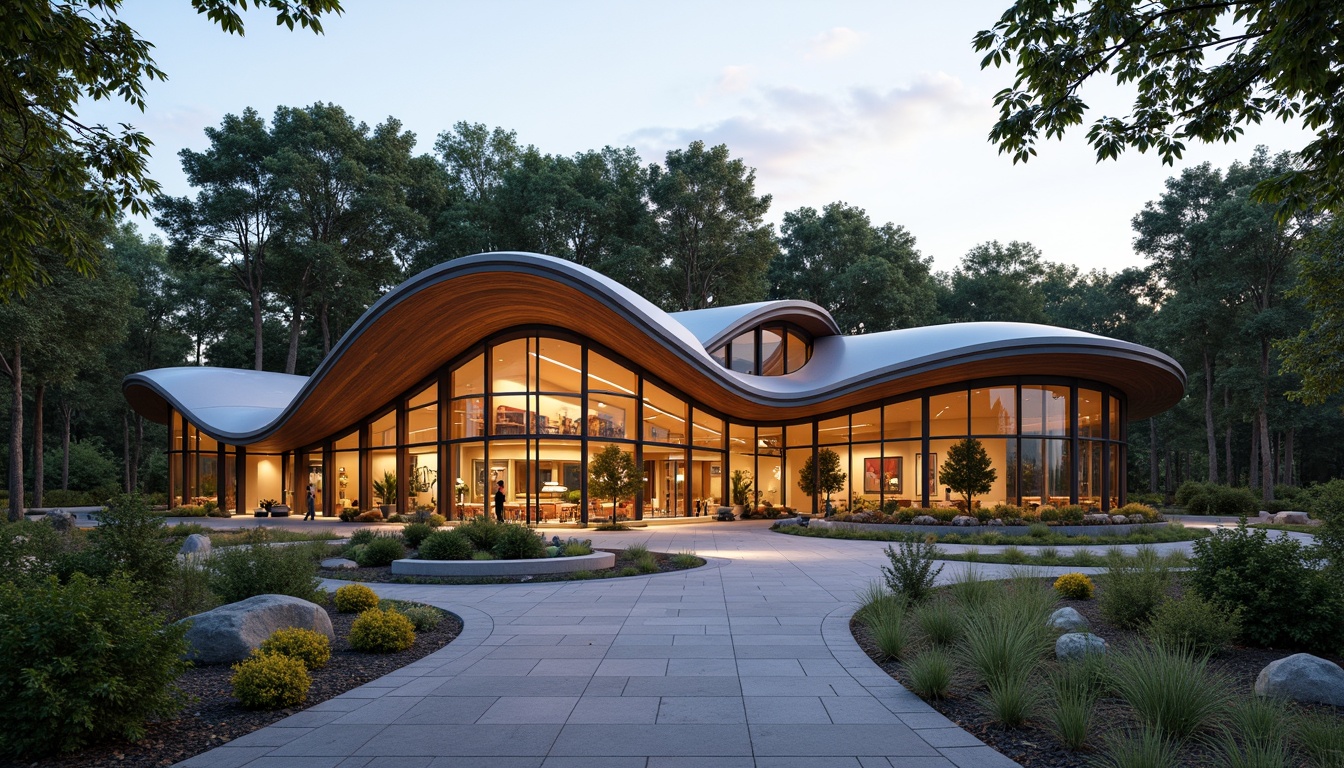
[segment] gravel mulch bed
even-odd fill
[[[178,679],[178,687],[191,698],[178,719],[150,724],[145,738],[138,742],[109,743],[64,756],[23,763],[38,768],[89,768],[107,766],[142,768],[171,765],[236,739],[389,673],[446,646],[460,634],[463,625],[458,617],[448,613],[433,631],[418,632],[413,646],[404,652],[389,654],[370,654],[353,651],[346,639],[356,615],[337,613],[329,601],[327,607],[336,635],[329,664],[310,673],[313,682],[305,702],[297,707],[271,711],[245,710],[232,695],[230,664],[192,667]]]
[[[591,580],[623,577],[629,575],[651,575],[644,573],[622,573],[628,568],[634,568],[633,560],[623,557],[625,550],[595,548],[594,552],[602,551],[617,554],[617,560],[614,568],[593,570],[586,579],[576,578],[573,573],[512,577],[445,577],[392,575],[390,566],[341,569],[319,569],[318,575],[322,578],[362,582],[383,583],[453,585],[528,583]],[[666,553],[650,552],[658,566],[656,573],[662,573],[686,570],[672,562],[673,555]],[[706,564],[705,559],[697,557],[699,567]]]
[[[1096,752],[1072,752],[1050,732],[1043,717],[1038,717],[1017,729],[1006,728],[991,721],[975,698],[983,690],[962,671],[954,680],[948,698],[927,702],[935,709],[1001,753],[1028,768],[1084,768],[1093,764]],[[1253,695],[1255,679],[1263,668],[1271,662],[1298,653],[1293,650],[1235,647],[1211,660],[1210,668],[1229,676],[1234,693]],[[1120,628],[1108,622],[1101,613],[1098,598],[1105,587],[1097,582],[1093,600],[1060,599],[1057,607],[1073,607],[1087,619],[1092,633],[1105,638],[1113,650],[1145,639],[1139,632]],[[865,625],[851,619],[851,633],[870,658],[891,676],[909,688],[910,678],[900,663],[883,659]],[[1094,727],[1099,745],[1100,734],[1119,724],[1130,724],[1132,717],[1126,705],[1114,698],[1101,698],[1094,709]],[[1195,742],[1183,748],[1181,765],[1196,768],[1220,766],[1221,762],[1207,749]],[[1344,709],[1320,705],[1294,705],[1306,710],[1334,714],[1344,718]],[[1174,598],[1181,594],[1180,576],[1176,575],[1167,593]],[[1344,658],[1321,655],[1335,663],[1344,665]],[[1054,579],[1041,579],[1051,585]]]

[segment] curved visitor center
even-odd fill
[[[392,290],[358,319],[312,376],[202,367],[161,368],[126,377],[123,393],[136,412],[170,426],[170,484],[172,503],[214,502],[231,511],[248,512],[268,498],[299,506],[312,482],[319,515],[387,507],[403,512],[428,505],[455,520],[484,512],[498,480],[505,483],[508,515],[529,522],[585,522],[610,517],[613,502],[588,495],[588,460],[611,444],[632,455],[648,480],[643,493],[616,511],[627,518],[692,517],[732,501],[734,483],[749,483],[748,503],[816,513],[824,510],[826,495],[808,496],[798,480],[820,450],[835,451],[846,480],[830,501],[840,509],[857,499],[919,507],[951,506],[956,495],[938,482],[938,469],[954,442],[977,437],[992,459],[997,479],[978,504],[1080,504],[1107,509],[1124,504],[1126,423],[1162,412],[1183,396],[1185,373],[1171,357],[1139,345],[1048,326],[1014,323],[963,323],[845,336],[824,308],[804,301],[774,301],[669,314],[605,276],[564,260],[534,254],[492,253],[457,259],[422,272]]]

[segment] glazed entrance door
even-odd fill
[[[685,463],[681,460],[671,460],[662,462],[662,485],[660,492],[664,514],[671,516],[682,516],[686,515],[685,498]]]

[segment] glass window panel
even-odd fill
[[[632,371],[610,359],[590,350],[588,357],[589,368],[588,379],[588,386],[590,391],[635,395],[637,386],[636,377]]]
[[[452,377],[453,397],[459,397],[473,395],[480,395],[484,393],[484,355],[478,355],[454,370]]]
[[[437,384],[430,384],[430,385],[411,397],[408,404],[408,408],[416,408],[428,405],[437,405],[438,395],[438,389]]]
[[[1069,472],[1068,441],[1060,440],[1022,439],[1022,451],[1021,482],[1023,503],[1029,505],[1049,504],[1055,506],[1069,504]]]
[[[371,427],[371,447],[396,446],[396,416],[395,411],[391,411],[374,421]]]
[[[231,512],[240,513],[246,511],[238,506],[237,491],[237,467],[236,454],[231,446],[225,456],[224,467],[222,477],[221,475],[224,493],[224,509]]]
[[[849,464],[850,456],[850,449],[848,445],[837,445],[818,449],[818,463],[822,460],[822,451],[831,451],[835,453],[838,459],[839,470],[844,476],[840,489],[829,493],[821,492],[820,494],[823,511],[827,502],[831,505],[831,510],[848,510],[852,489],[853,472]]]
[[[181,446],[184,420],[180,413],[176,411],[172,411],[171,420],[171,442],[172,450],[181,450]]]
[[[790,373],[799,369],[806,363],[810,355],[811,349],[810,342],[801,334],[789,328],[786,332],[786,370]]]
[[[492,391],[496,393],[503,392],[527,392],[527,374],[529,358],[528,354],[531,338],[521,338],[494,345],[491,349],[492,363]]]
[[[922,445],[919,441],[909,440],[883,443],[883,460],[877,480],[880,484],[886,499],[895,499],[901,507],[919,506],[918,482],[913,474],[917,456]],[[865,468],[865,483],[868,483],[867,468]]]
[[[361,482],[359,452],[355,451],[339,451],[334,454],[336,474],[335,478],[337,493],[335,501],[335,511],[339,514],[343,509],[360,508],[362,486]]]
[[[632,439],[637,436],[626,429],[627,423],[633,423],[636,413],[636,402],[633,398],[612,396],[607,394],[590,396],[587,424],[589,437],[619,439],[628,438]]]
[[[792,448],[787,451],[786,462],[785,504],[792,509],[810,513],[814,509],[812,497],[803,492],[800,480],[813,455],[813,448],[809,446],[804,448]]]
[[[779,507],[783,502],[782,447],[783,433],[782,427],[761,427],[757,429],[757,489],[760,493],[760,500]]]
[[[882,436],[881,427],[881,409],[874,409],[852,414],[850,435],[853,442],[864,442],[880,440]]]
[[[408,434],[407,439],[409,444],[436,442],[438,438],[438,411],[437,404],[432,404],[427,406],[410,410],[407,415],[408,421]]]
[[[374,482],[381,484],[387,481],[397,482],[396,450],[378,450],[370,452],[370,487],[374,504],[387,507],[394,511],[396,507],[395,494],[391,498],[385,497],[376,491],[371,490]]]
[[[246,498],[243,505],[247,509],[260,509],[261,499],[280,499],[282,483],[282,457],[278,455],[270,455],[248,454],[246,458]]]
[[[1079,436],[1085,438],[1099,438],[1103,437],[1102,408],[1102,397],[1100,392],[1086,389],[1078,389],[1078,420]]]
[[[437,507],[439,479],[438,454],[437,446],[421,446],[409,450],[408,487],[409,503],[407,509],[412,510],[421,506]]]
[[[1015,460],[1014,451],[1010,444],[1015,444],[1016,440],[1000,439],[980,439],[982,446],[990,458],[995,477],[988,492],[974,495],[972,501],[976,507],[983,508],[1007,502],[1010,497],[1011,462]],[[938,507],[955,506],[959,508],[964,507],[964,499],[957,491],[950,489],[941,477],[949,451],[958,441],[952,440],[930,441],[930,467],[937,482],[930,494],[930,505]]]
[[[786,426],[786,443],[789,448],[800,448],[804,447],[810,450],[813,444],[813,425],[810,421],[805,423]]]
[[[683,444],[687,443],[687,407],[686,402],[645,380],[643,390],[643,424],[644,440],[653,442]]]
[[[1068,424],[1068,403],[1069,387],[1053,386],[1022,386],[1022,417],[1022,434],[1066,435]]]
[[[535,421],[529,407],[529,398],[524,395],[511,395],[492,397],[493,410],[492,435],[520,435],[533,433]]]
[[[857,443],[852,446],[852,465],[851,472],[854,479],[853,488],[853,496],[862,498],[875,505],[879,502],[882,489],[882,478],[881,443]]]
[[[540,338],[538,344],[538,349],[536,353],[538,378],[537,390],[545,392],[558,392],[579,393],[581,389],[581,371],[582,361],[581,348],[578,344],[553,338]]]
[[[739,372],[749,374],[755,373],[755,331],[749,331],[735,337],[730,344],[730,369]]]
[[[215,500],[219,491],[218,454],[214,450],[207,452],[200,452],[196,454],[196,485],[193,498],[203,500],[208,499]]]
[[[951,435],[963,436],[968,434],[968,398],[965,390],[941,395],[934,395],[929,398],[930,436]]]
[[[769,376],[782,375],[785,371],[785,354],[786,348],[783,337],[783,329],[777,328],[763,328],[761,334],[761,374]]]
[[[195,444],[195,449],[199,452],[207,452],[212,454],[216,452],[218,447],[217,441],[194,427],[192,433]]]
[[[917,398],[885,406],[884,411],[884,435],[886,439],[916,438],[922,437],[922,400]]]
[[[1103,467],[1103,443],[1099,441],[1085,440],[1080,442],[1081,459],[1079,465],[1079,504],[1100,506],[1102,491]],[[1080,392],[1080,411],[1082,410]]]
[[[724,425],[723,420],[697,409],[693,411],[693,445],[700,447],[722,449],[724,445]]]
[[[484,461],[484,445],[481,441],[455,445],[450,451],[451,470],[455,475],[454,497],[460,500],[456,515],[457,519],[468,519],[485,513],[484,503],[488,495],[488,478]]]
[[[554,395],[540,395],[534,397],[537,414],[538,434],[577,436],[582,433],[582,415],[581,397],[562,397]]]
[[[729,427],[729,494],[735,493],[735,485],[739,478],[750,487],[745,498],[731,497],[730,502],[735,505],[744,504],[750,508],[754,503],[753,491],[755,482],[755,432],[754,427],[732,424]]]
[[[357,450],[359,447],[359,432],[356,430],[336,439],[334,446],[336,450]]]
[[[635,499],[627,499],[615,500],[611,498],[601,498],[590,493],[588,500],[588,514],[590,520],[602,520],[621,519],[632,520],[635,515]],[[591,467],[592,461],[610,445],[594,441],[588,443],[589,451],[587,466]],[[634,445],[616,443],[621,452],[632,455],[634,451]]]
[[[1110,481],[1109,508],[1114,509],[1120,507],[1120,492],[1125,475],[1119,468],[1126,466],[1125,452],[1128,448],[1122,444],[1110,444],[1110,463],[1109,467]]]
[[[724,459],[721,453],[702,450],[693,450],[691,456],[691,465],[688,473],[690,480],[690,491],[692,502],[692,514],[696,513],[697,505],[702,515],[713,515],[718,505],[723,501],[724,473]]]
[[[1013,435],[1017,434],[1016,403],[1016,388],[1011,386],[973,389],[971,393],[971,434],[980,435]]]
[[[1109,429],[1109,436],[1111,440],[1119,441],[1124,439],[1121,426],[1120,413],[1120,404],[1118,399],[1113,393],[1108,399],[1108,415],[1110,424]]]
[[[849,416],[845,415],[821,421],[818,426],[818,440],[821,445],[830,444],[845,443],[849,441]]]
[[[732,423],[729,427],[729,451],[737,453],[755,453],[755,431],[753,427]]]
[[[484,422],[484,398],[479,397],[457,399],[451,402],[451,435],[452,439],[479,437],[485,435]]]

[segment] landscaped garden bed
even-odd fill
[[[319,575],[325,578],[374,583],[433,584],[455,585],[529,583],[564,581],[579,581],[647,575],[680,571],[705,565],[706,561],[693,553],[669,553],[651,552],[641,545],[633,545],[622,550],[598,549],[594,553],[611,554],[615,564],[608,568],[549,574],[504,576],[442,576],[394,574],[390,566],[338,569],[328,568],[319,570]]]
[[[1146,544],[1192,541],[1212,535],[1210,530],[1186,528],[1179,523],[1161,522],[1148,524],[1081,527],[1048,526],[1038,523],[1025,527],[1011,528],[1000,527],[959,528],[882,524],[862,524],[814,520],[805,526],[789,521],[775,524],[771,529],[785,534],[818,538],[881,541],[900,541],[915,538],[943,544],[962,544],[980,546],[1014,545],[1029,546],[1064,546]]]

